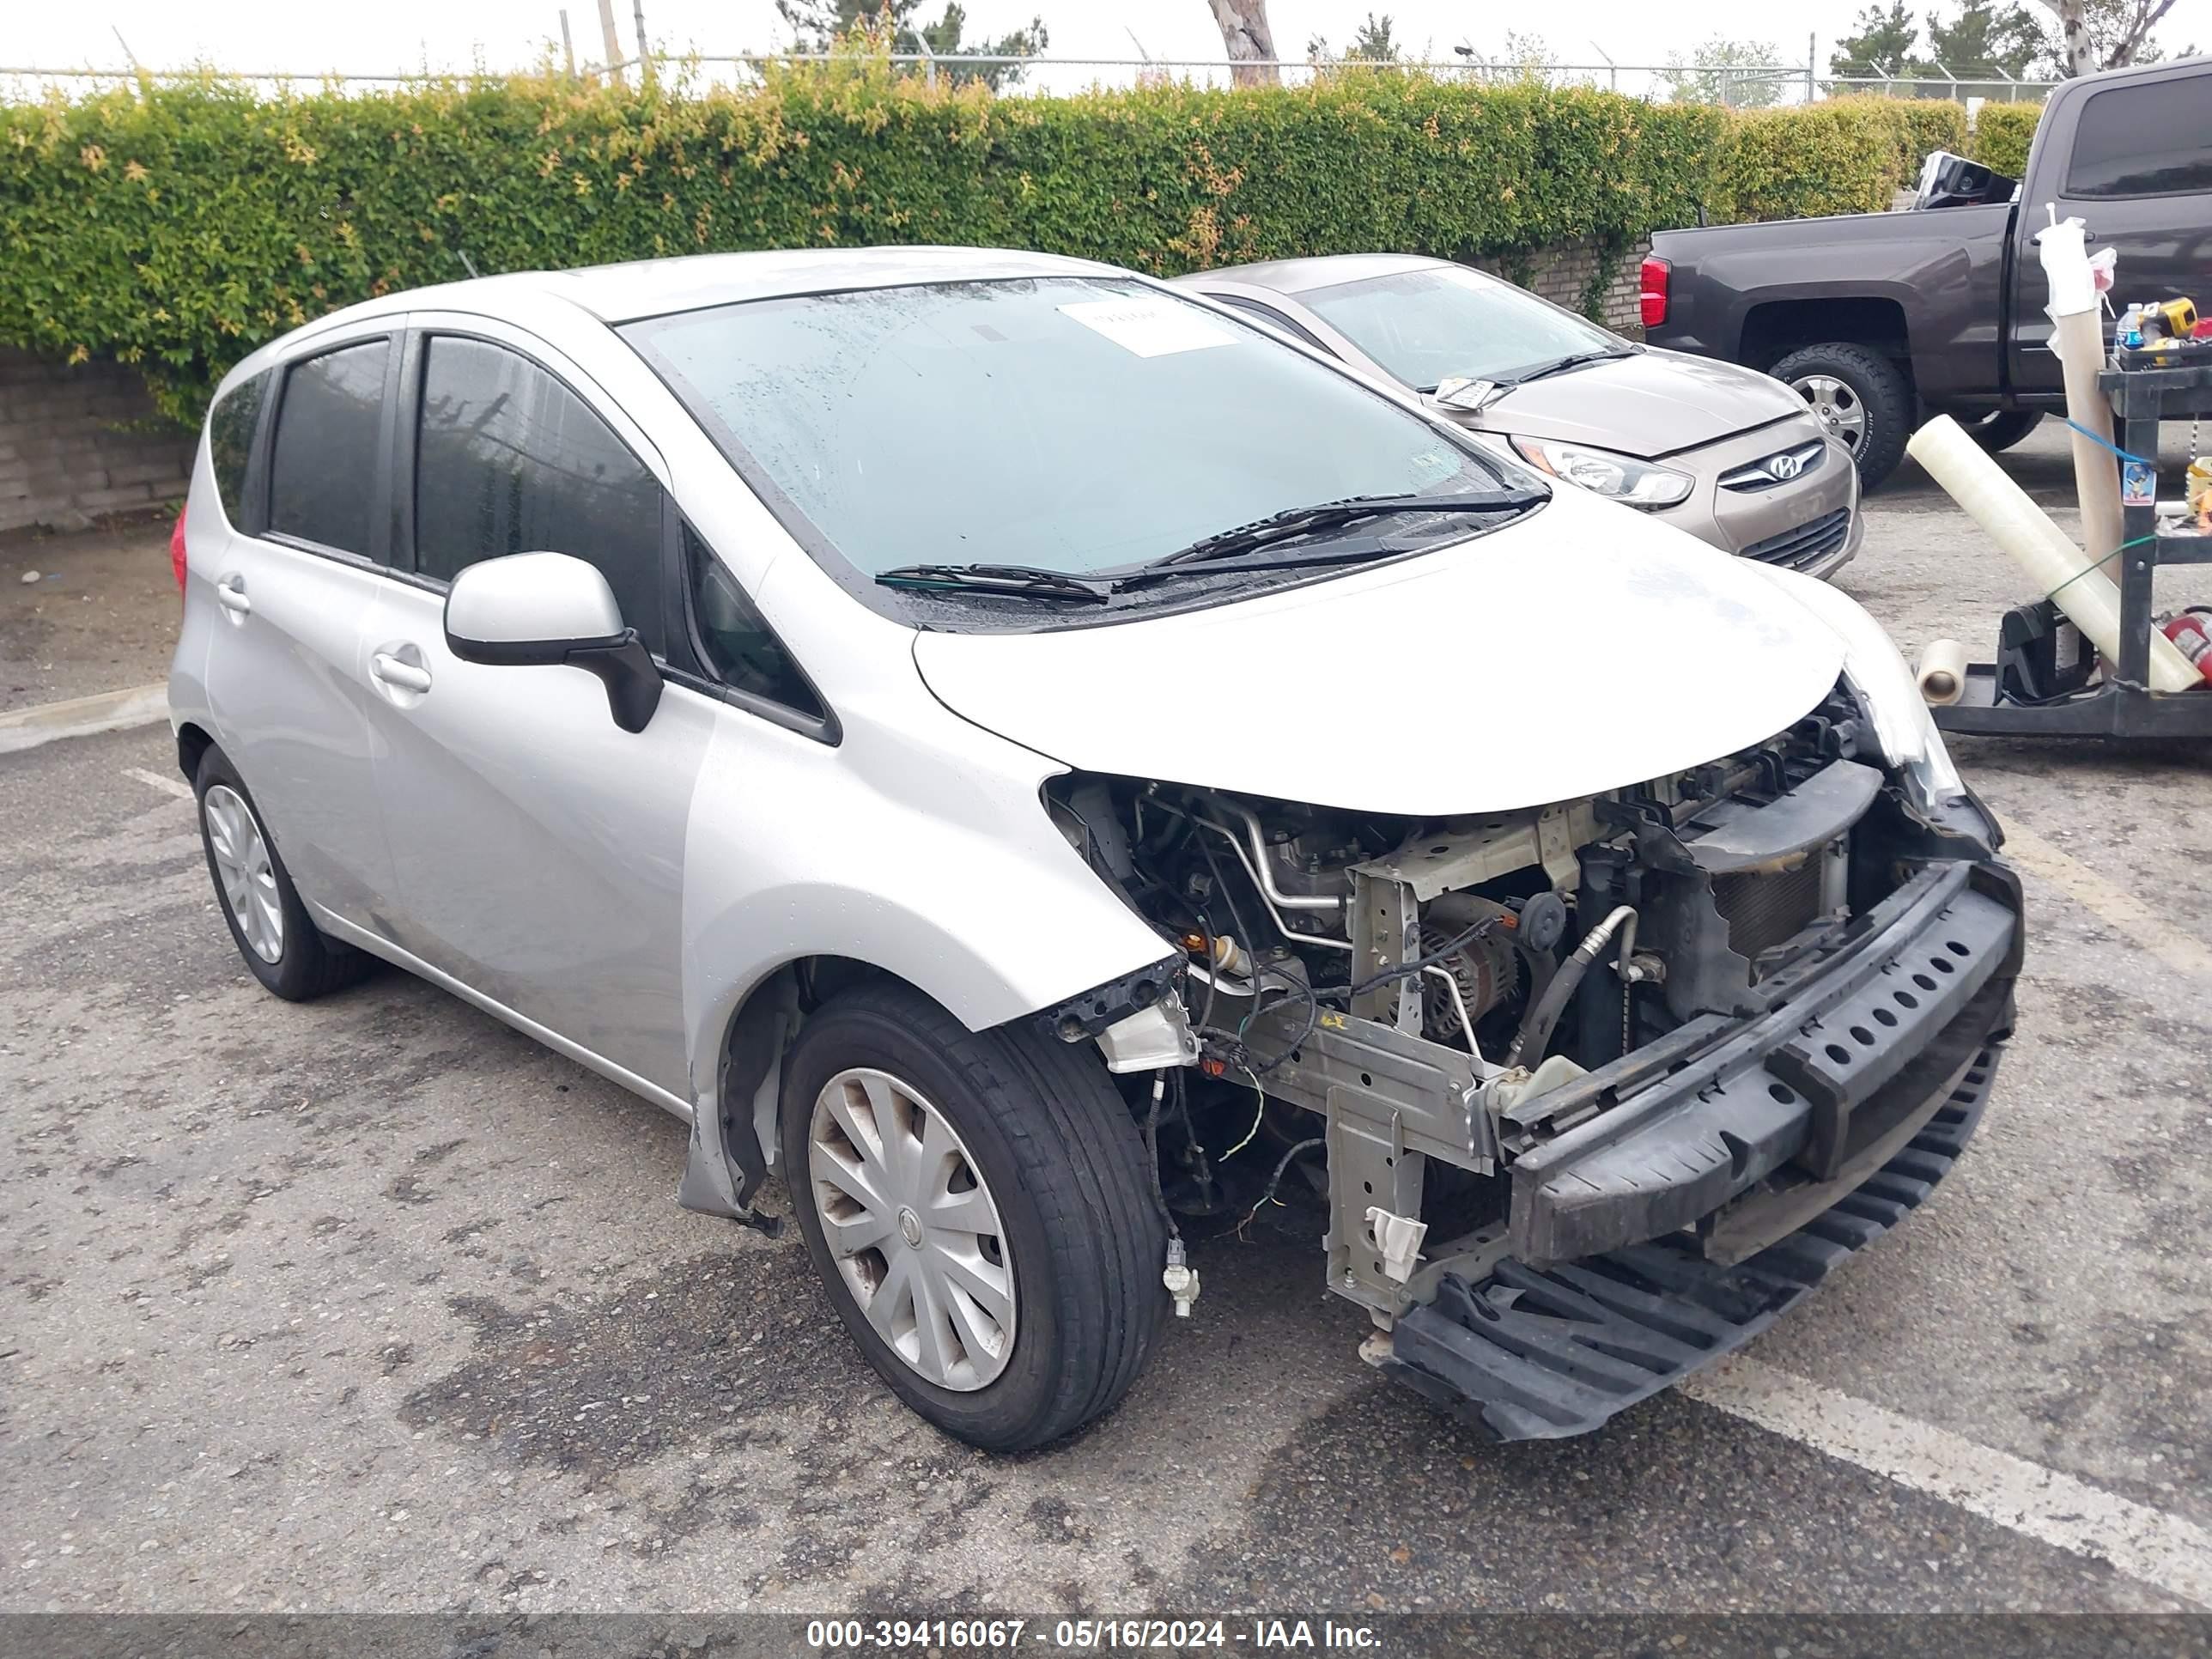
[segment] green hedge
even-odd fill
[[[1832,100],[1808,106],[1738,112],[1731,120],[1726,141],[1715,156],[1714,216],[1741,221],[1886,210],[1905,175],[1905,121],[1902,100],[1869,97]]]
[[[1900,158],[1907,186],[1916,180],[1926,155],[1939,149],[1963,155],[1967,153],[1969,131],[1963,104],[1950,99],[1929,99],[1894,100],[1903,118],[1904,143]]]
[[[213,380],[248,349],[324,311],[377,293],[461,276],[464,254],[482,272],[741,248],[935,241],[1038,247],[1164,273],[1257,258],[1389,248],[1500,264],[1547,245],[1592,238],[1613,257],[1650,228],[1692,222],[1701,203],[1717,220],[1883,207],[1900,171],[1901,118],[1866,99],[1740,116],[1699,105],[1654,106],[1593,89],[1443,82],[1412,74],[1346,73],[1302,89],[1212,90],[1182,86],[1071,96],[994,98],[982,87],[933,88],[866,58],[777,72],[748,92],[592,88],[553,78],[430,85],[364,96],[310,91],[269,100],[215,80],[0,110],[0,341],[83,357],[97,352],[138,365],[165,410],[195,421]]]
[[[2040,102],[1992,102],[1984,104],[1978,111],[1973,127],[1971,156],[2001,173],[2019,179],[2024,173],[2029,149],[2044,108]]]

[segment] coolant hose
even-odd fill
[[[1591,928],[1523,1019],[1506,1056],[1505,1066],[1534,1065],[1541,1059],[1557,1024],[1589,967],[1619,929],[1626,928],[1622,947],[1624,960],[1632,948],[1637,910],[1626,904],[1617,907]]]

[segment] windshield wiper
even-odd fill
[[[1455,495],[1358,496],[1285,510],[1204,538],[1156,561],[1113,584],[1116,592],[1170,577],[1183,567],[1228,559],[1304,535],[1382,517],[1414,513],[1504,513],[1521,511],[1546,499],[1542,492],[1510,489]],[[1352,558],[1376,556],[1380,550],[1370,545],[1356,553],[1347,550],[1308,558],[1270,561],[1262,566],[1215,567],[1225,569],[1293,568],[1298,564],[1340,562]]]
[[[1634,349],[1609,348],[1566,356],[1500,383],[1503,388],[1509,389],[1592,363],[1620,358],[1637,354]]]
[[[975,592],[1015,598],[1061,599],[1098,604],[1109,603],[1109,590],[1066,572],[1015,564],[980,563],[958,565],[920,563],[898,567],[877,574],[876,582],[906,591]]]

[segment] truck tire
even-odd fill
[[[2040,410],[2001,410],[1984,412],[1978,416],[1960,419],[1959,425],[1986,451],[1992,453],[2002,452],[2019,443],[2039,426],[2044,416]]]
[[[943,1008],[908,987],[878,981],[841,994],[809,1018],[784,1060],[780,1113],[783,1176],[808,1253],[842,1320],[873,1367],[909,1407],[947,1433],[988,1451],[1021,1452],[1054,1442],[1113,1408],[1138,1376],[1155,1337],[1166,1299],[1160,1279],[1166,1237],[1139,1127],[1089,1044],[1067,1045],[1023,1024],[972,1034]]]
[[[1783,358],[1768,372],[1798,392],[1832,434],[1845,443],[1852,454],[1863,489],[1873,489],[1887,478],[1900,461],[1914,423],[1915,396],[1903,373],[1890,360],[1868,347],[1849,343],[1827,343],[1803,348]]]
[[[220,907],[244,963],[264,988],[287,1001],[308,1001],[356,982],[374,966],[374,958],[321,933],[307,910],[245,784],[221,748],[210,744],[198,761],[194,787],[204,850]]]

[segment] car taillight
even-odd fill
[[[181,595],[185,590],[187,566],[185,532],[185,513],[181,509],[170,540],[170,550],[173,574]]]
[[[1662,325],[1667,321],[1668,309],[1668,284],[1671,268],[1670,261],[1656,256],[1648,256],[1641,261],[1639,305],[1641,322],[1647,329]]]

